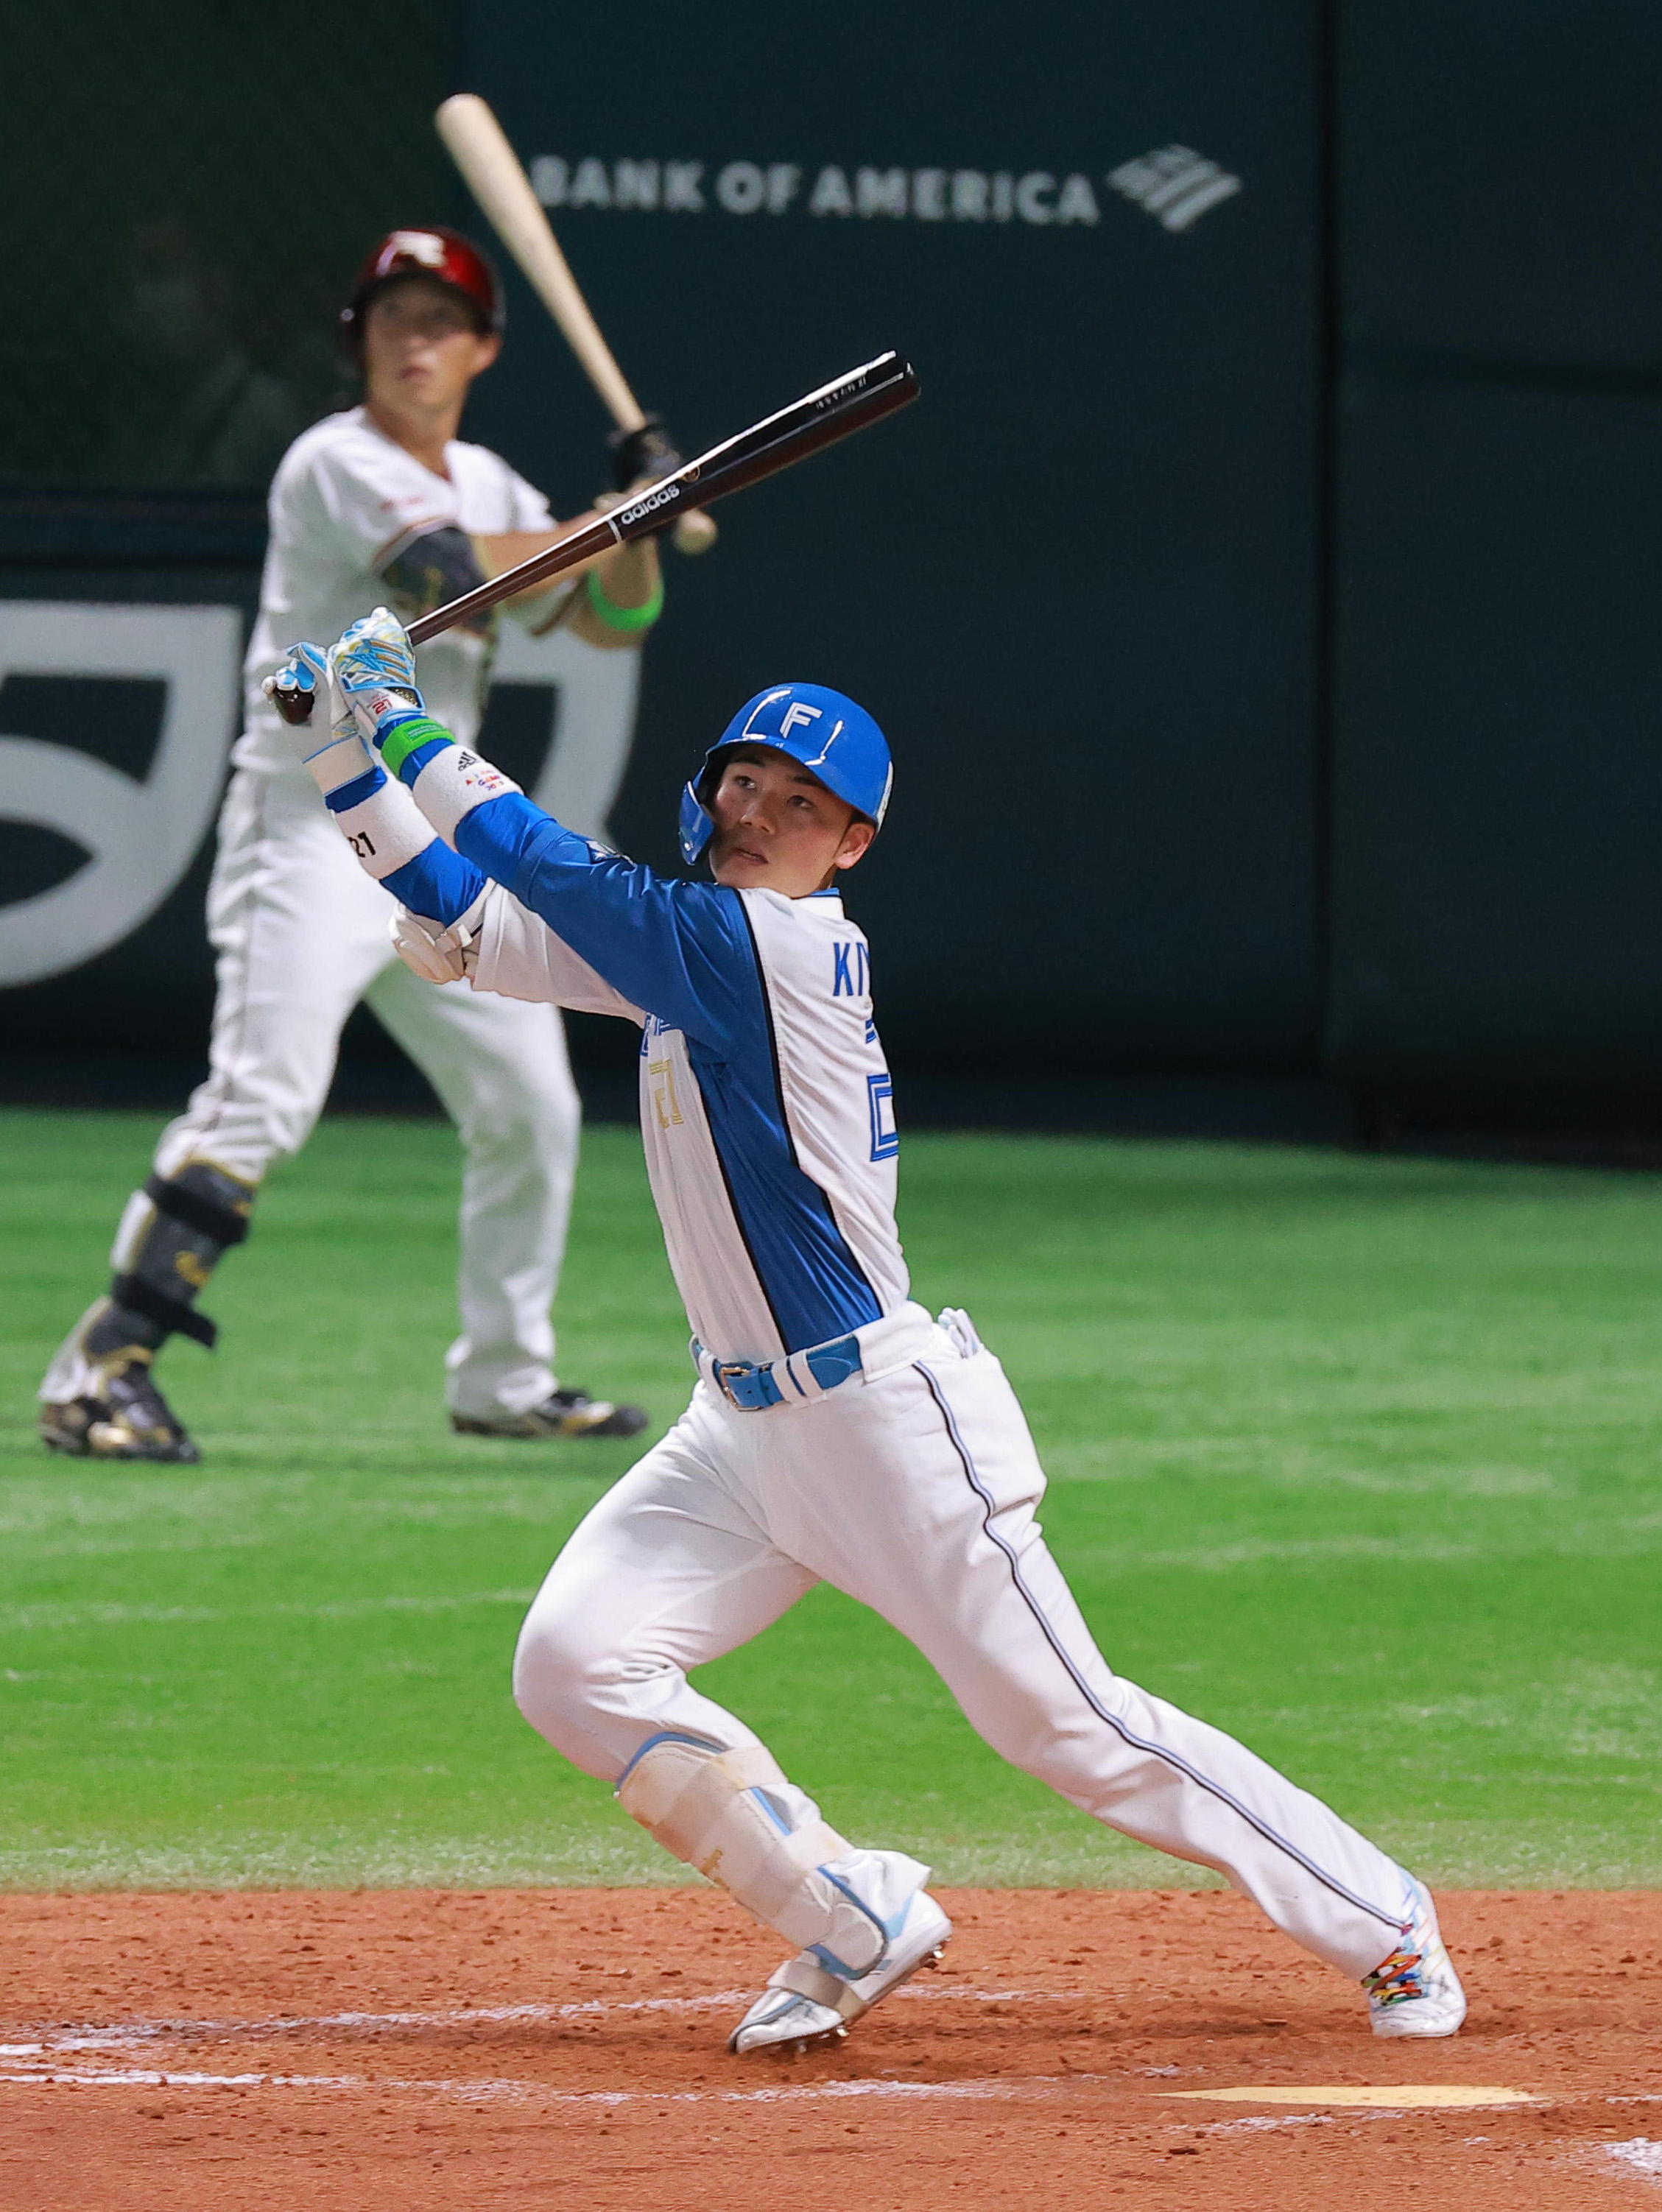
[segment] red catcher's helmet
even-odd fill
[[[471,240],[452,228],[435,227],[392,229],[372,252],[359,270],[350,301],[340,315],[345,335],[355,346],[362,342],[362,316],[374,292],[391,279],[415,275],[429,276],[462,293],[474,312],[481,331],[502,332],[505,323],[505,301],[502,284],[492,262]]]

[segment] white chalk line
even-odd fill
[[[569,2092],[521,2081],[294,2075],[259,2071],[213,2072],[197,2067],[65,2067],[61,2060],[71,2055],[214,2039],[247,2039],[334,2030],[377,2035],[452,2030],[502,2025],[551,2025],[576,2018],[730,2010],[745,2003],[754,1992],[740,1989],[688,1996],[374,2013],[362,2010],[256,2020],[133,2021],[44,2032],[38,2039],[0,2045],[0,2058],[15,2062],[0,2074],[0,2087],[320,2089],[374,2094],[410,2091],[478,2101],[506,2101],[544,2106],[612,2106],[633,2104],[782,2103],[859,2099],[981,2100],[1053,2096],[1115,2077],[1078,2075],[1014,2081],[922,2082],[857,2080],[741,2090],[658,2089]],[[1071,1993],[949,1985],[897,1990],[895,1998],[989,2003],[1076,2001]]]
[[[551,2025],[567,2020],[628,2014],[726,2010],[751,2002],[755,1991],[743,1988],[689,1996],[618,2001],[591,2000],[557,2004],[539,2003],[380,2013],[349,2011],[323,2015],[285,2015],[263,2020],[142,2020],[41,2032],[38,2041],[0,2045],[0,2057],[34,2056],[46,2052],[119,2049],[150,2041],[216,2036],[249,2038],[333,2029],[370,2033],[449,2029],[502,2025]],[[893,1992],[888,2001],[951,2001],[986,2003],[1078,2001],[1066,1993],[910,1984]]]
[[[349,2011],[323,2015],[284,2015],[265,2019],[210,2019],[144,2020],[45,2033],[35,2045],[0,2045],[0,2055],[25,2055],[26,2051],[116,2049],[158,2039],[183,2039],[211,2036],[247,2038],[332,2029],[374,2033],[517,2024],[549,2025],[566,2019],[648,2012],[673,2013],[728,2008],[746,2002],[753,1993],[741,1989],[696,1997],[611,2002],[594,2000],[554,2005],[541,2003],[380,2013]]]
[[[1111,2085],[1117,2077],[1097,2075],[937,2082],[861,2080],[740,2090],[636,2089],[564,2092],[523,2081],[314,2075],[125,2069],[82,2070],[43,2068],[39,2070],[0,2072],[0,2086],[174,2088],[226,2087],[318,2088],[380,2094],[405,2091],[447,2095],[468,2101],[512,2102],[534,2106],[617,2107],[628,2105],[782,2104],[871,2099],[909,2101],[1047,2100],[1094,2085]]]
[[[1330,2125],[1335,2124],[1335,2116],[1326,2113],[1299,2113],[1276,2116],[1259,2115],[1206,2125],[1198,2131],[1208,2135],[1232,2135],[1271,2131],[1311,2125]],[[1365,2112],[1362,2116],[1370,2118],[1402,2117],[1399,2113],[1387,2112],[1376,2109]]]
[[[64,2087],[289,2087],[350,2088],[375,2086],[357,2076],[269,2075],[260,2073],[223,2075],[192,2070],[164,2071],[137,2069],[118,2069],[76,2071],[45,2068],[34,2071],[0,2072],[0,2085]]]
[[[1662,2179],[1662,2142],[1641,2136],[1622,2142],[1606,2144],[1602,2148],[1607,2156],[1637,2172]]]
[[[1412,2107],[1357,2106],[1334,2112],[1300,2112],[1271,2115],[1251,2115],[1232,2120],[1209,2124],[1196,2131],[1210,2136],[1228,2136],[1259,2133],[1311,2126],[1354,2125],[1363,2122],[1417,2119],[1428,2112],[1482,2109],[1470,2107]],[[1466,2139],[1481,2142],[1486,2138]]]
[[[710,2093],[682,2091],[559,2092],[521,2081],[436,2080],[207,2071],[198,2068],[65,2068],[59,2062],[68,2055],[205,2039],[248,2040],[332,2030],[375,2035],[466,2029],[482,2026],[543,2025],[610,2015],[731,2010],[746,2002],[753,1992],[738,1989],[685,1997],[466,2008],[379,2013],[356,2010],[322,2015],[286,2015],[267,2020],[143,2020],[46,2033],[37,2040],[0,2045],[0,2058],[25,2062],[0,2073],[0,2086],[331,2088],[351,2090],[411,2090],[478,2100],[520,2100],[564,2105],[610,2104],[658,2100],[765,2102],[834,2095],[988,2097],[1038,2094],[1020,2084],[835,2083],[796,2088]],[[1067,2002],[1064,1993],[947,1986],[897,1990],[895,1997],[988,2002],[1027,2000]]]

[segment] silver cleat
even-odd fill
[[[851,2024],[916,1972],[937,1965],[953,1929],[945,1911],[926,1892],[918,1891],[910,1902],[905,1919],[875,1966],[857,1978],[845,1978],[830,1972],[812,1952],[804,1951],[781,1966],[729,2038],[729,2049],[739,2055],[764,2051],[790,2057],[843,2040]]]

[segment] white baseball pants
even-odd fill
[[[813,1402],[745,1413],[702,1379],[681,1420],[585,1518],[551,1569],[524,1624],[515,1662],[515,1695],[527,1720],[577,1765],[612,1782],[651,1736],[683,1729],[731,1748],[758,1741],[742,1723],[690,1686],[686,1673],[754,1638],[821,1579],[874,1608],[928,1657],[977,1731],[1001,1755],[1093,1816],[1145,1843],[1221,1872],[1295,1940],[1358,1978],[1396,1948],[1408,1913],[1407,1877],[1379,1849],[1236,1741],[1113,1674],[1100,1656],[1034,1517],[1045,1483],[1022,1412],[997,1360],[959,1328],[949,1334],[915,1304],[860,1332],[866,1370]]]
[[[448,1402],[474,1418],[519,1413],[545,1399],[555,1386],[551,1309],[564,1249],[581,1115],[557,1009],[420,981],[395,957],[388,934],[392,901],[361,869],[304,772],[277,775],[238,769],[227,790],[208,902],[209,935],[218,956],[210,1075],[159,1140],[155,1168],[166,1176],[202,1154],[253,1182],[305,1142],[327,1097],[343,1025],[360,998],[428,1078],[457,1126],[463,1145],[460,1281],[461,1334],[447,1353]],[[42,1384],[43,1397],[79,1395],[72,1337]]]

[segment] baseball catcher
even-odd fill
[[[550,1311],[559,1276],[578,1147],[580,1108],[555,1007],[419,984],[393,955],[384,901],[325,818],[263,686],[296,630],[331,636],[374,598],[390,595],[409,619],[517,563],[557,535],[545,499],[495,453],[455,435],[470,387],[502,344],[503,298],[494,267],[467,238],[441,228],[390,232],[363,264],[342,321],[364,380],[363,403],[307,429],[285,454],[271,489],[269,547],[247,666],[247,716],[221,817],[207,916],[218,968],[209,1076],[159,1140],[150,1176],[123,1213],[113,1249],[113,1280],[65,1339],[40,1388],[41,1434],[53,1450],[100,1458],[194,1462],[198,1450],[157,1385],[156,1357],[175,1334],[212,1346],[216,1330],[197,1303],[224,1254],[245,1239],[266,1170],[303,1144],[327,1095],[343,1024],[362,1000],[431,1081],[463,1141],[459,1335],[447,1353],[447,1398],[457,1430],[521,1438],[631,1435],[645,1414],[559,1383]],[[563,623],[596,647],[638,651],[662,604],[655,546],[626,546],[508,608],[535,631]],[[448,726],[466,740],[478,729],[490,677],[495,611],[437,640],[423,657],[423,680]],[[661,437],[652,449],[625,441],[613,456],[621,485],[675,462]]]

